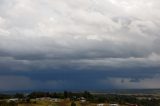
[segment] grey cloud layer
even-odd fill
[[[157,0],[110,0],[103,0],[99,1],[95,0],[45,0],[1,0],[0,3],[0,70],[10,72],[22,72],[31,73],[38,70],[39,72],[47,70],[51,70],[53,71],[57,70],[63,73],[64,68],[66,68],[68,72],[80,71],[84,72],[87,71],[87,75],[92,74],[92,70],[107,71],[106,69],[115,70],[116,67],[117,69],[115,76],[107,75],[101,79],[107,77],[128,77],[132,77],[127,73],[130,69],[133,73],[134,69],[139,68],[139,74],[143,75],[144,69],[151,76],[159,74],[160,57],[160,49],[159,45],[160,39],[160,28],[159,30],[160,22],[159,8],[160,2]],[[127,74],[124,76],[117,76],[121,72]],[[99,80],[98,78],[93,79]],[[33,75],[31,79],[32,81]]]

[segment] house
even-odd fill
[[[83,97],[80,97],[79,99],[81,103],[85,103],[86,101],[87,100]]]
[[[51,101],[56,102],[60,102],[61,100],[57,98],[52,98]]]
[[[18,98],[11,98],[13,99],[8,99],[8,102],[14,101],[12,102],[18,102]]]
[[[86,102],[85,98],[84,100],[80,100],[81,104],[82,103]]]
[[[117,104],[109,104],[109,106],[120,106]]]
[[[53,99],[49,97],[42,97],[41,98],[37,98],[34,100],[38,101],[49,100]]]

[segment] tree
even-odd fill
[[[24,98],[24,95],[20,93],[17,93],[13,96],[16,98]]]
[[[76,104],[77,103],[73,102],[72,101],[71,106],[76,106]]]
[[[68,92],[66,91],[64,91],[64,98],[68,98]]]
[[[98,102],[100,103],[104,103],[106,100],[106,98],[102,96],[98,98]]]

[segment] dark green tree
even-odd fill
[[[20,93],[17,93],[13,96],[16,98],[20,98],[18,99],[23,98],[24,98],[24,95]]]
[[[64,98],[68,98],[68,92],[66,91],[64,91]]]
[[[98,97],[98,102],[100,103],[104,103],[106,100],[107,99],[103,96],[99,96],[101,97]]]
[[[76,104],[77,103],[73,102],[72,101],[71,106],[76,106]]]

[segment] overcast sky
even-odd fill
[[[160,88],[160,84],[158,84],[160,80],[160,10],[160,0],[0,0],[0,90],[18,90],[41,89],[48,89],[65,90],[69,89],[78,90],[94,90],[122,88]]]

